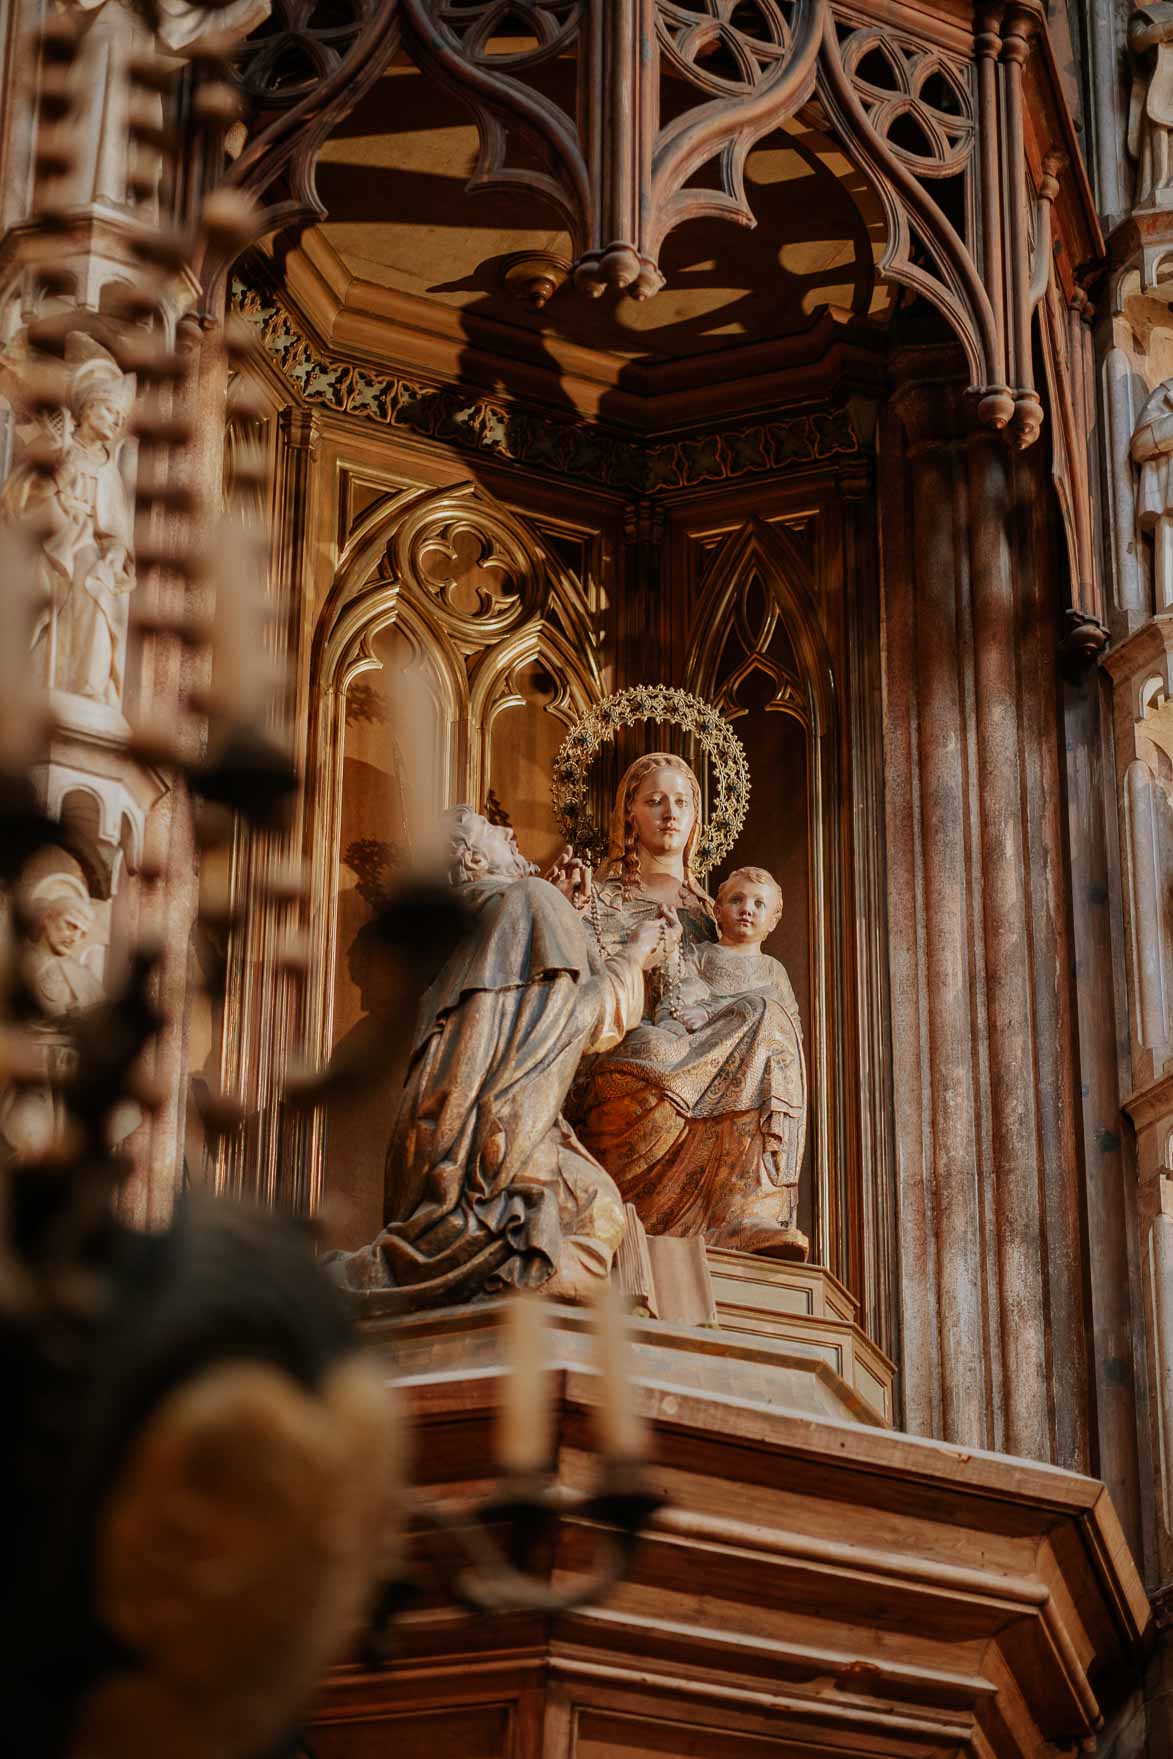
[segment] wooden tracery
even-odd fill
[[[248,47],[241,74],[257,114],[254,133],[233,168],[236,182],[270,203],[260,223],[265,231],[322,218],[313,169],[323,139],[386,68],[402,40],[417,63],[472,107],[481,141],[472,189],[509,190],[555,212],[570,234],[577,284],[592,295],[613,284],[645,299],[662,285],[659,250],[673,228],[701,215],[754,224],[742,178],[753,142],[811,105],[872,185],[885,208],[886,235],[878,272],[932,302],[948,321],[966,352],[980,420],[1027,446],[1043,419],[1032,366],[1032,323],[1051,274],[1050,217],[1070,120],[1035,120],[1056,135],[1030,169],[1026,133],[1026,67],[1046,27],[1042,0],[978,0],[967,57],[956,24],[923,36],[868,17],[867,4],[841,8],[828,0],[377,0],[349,0],[345,16],[318,30],[301,0],[276,0],[275,23]]]

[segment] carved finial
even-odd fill
[[[1111,634],[1105,624],[1096,617],[1076,608],[1069,608],[1065,614],[1065,631],[1060,644],[1060,650],[1065,672],[1075,680],[1080,679],[1099,658],[1108,646]]]
[[[571,267],[567,260],[546,252],[535,251],[520,253],[507,259],[504,274],[504,282],[508,291],[523,304],[534,310],[541,310],[569,279]]]

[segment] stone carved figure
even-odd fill
[[[1135,8],[1128,22],[1128,41],[1134,57],[1134,76],[1130,101],[1128,149],[1138,165],[1134,205],[1138,208],[1173,206],[1173,156],[1169,147],[1173,128],[1173,3],[1169,0],[1158,0]]]
[[[158,0],[156,31],[150,29],[143,9],[124,0],[67,0],[68,9],[77,17],[85,33],[84,103],[75,121],[79,147],[77,167],[68,196],[71,205],[96,205],[118,211],[134,204],[141,218],[155,209],[162,160],[156,148],[132,141],[127,130],[132,106],[139,115],[161,127],[164,121],[162,99],[132,89],[127,71],[134,56],[158,52],[177,56],[190,54],[207,35],[243,37],[269,16],[270,0],[230,0],[223,6],[199,6],[187,0]],[[132,204],[129,185],[132,168],[137,181],[144,181],[157,193]]]
[[[1173,1039],[1173,900],[1168,879],[1173,870],[1173,703],[1167,694],[1167,678],[1157,673],[1143,688],[1133,732],[1136,755],[1124,771],[1122,798],[1122,851],[1129,939],[1132,949],[1134,1028],[1136,1039],[1153,1058],[1152,1079],[1162,1071]],[[1142,1071],[1136,1078],[1139,1086],[1149,1077]]]
[[[32,650],[40,683],[114,708],[121,702],[128,599],[135,584],[132,513],[117,459],[130,405],[130,383],[107,351],[91,339],[74,332],[67,341],[67,361],[71,368],[70,403],[62,429],[51,434],[60,456],[49,475],[19,461],[0,494],[0,518],[6,523],[26,522],[41,526],[39,571],[42,607],[34,628]],[[17,355],[6,361],[5,386],[19,407],[22,360]]]
[[[1137,522],[1139,530],[1151,538],[1154,605],[1158,611],[1173,605],[1173,381],[1164,381],[1150,394],[1143,407],[1131,440],[1130,451],[1134,464],[1140,468],[1137,498]]]
[[[70,1055],[69,1016],[102,1001],[102,983],[77,955],[94,930],[94,910],[83,882],[71,874],[58,871],[33,885],[26,903],[36,922],[36,937],[25,959],[23,974],[43,1013],[38,1059],[43,1062],[46,1079],[0,1091],[0,1151],[7,1160],[38,1158],[52,1149],[65,1118],[54,1084],[63,1075]]]
[[[740,870],[715,910],[691,871],[691,857],[700,829],[700,787],[688,765],[666,753],[653,753],[631,765],[619,786],[611,827],[609,856],[590,910],[604,950],[654,909],[674,904],[685,926],[685,972],[667,987],[665,964],[649,981],[644,1022],[617,1047],[586,1062],[572,1092],[569,1112],[584,1143],[608,1170],[650,1234],[702,1235],[711,1243],[805,1258],[807,1242],[794,1224],[806,1118],[805,1068],[797,1006],[785,969],[758,949],[776,922],[782,898],[763,870]]]
[[[39,917],[38,934],[27,958],[25,976],[45,1013],[57,1019],[100,1002],[103,992],[100,980],[77,955],[94,931],[95,913],[84,883],[66,872],[48,876],[32,889],[29,904]]]
[[[719,1217],[735,1215],[737,1228],[760,1225],[766,1232],[795,1230],[799,1176],[805,1142],[807,1097],[801,1022],[793,987],[784,965],[760,948],[782,916],[783,898],[776,880],[763,868],[734,869],[718,890],[715,907],[719,942],[697,944],[683,962],[680,974],[663,995],[647,1037],[652,1040],[646,1069],[663,1068],[663,1085],[681,1111],[700,1118],[724,1111],[734,1084],[744,1097],[754,1096],[762,1148],[732,1179],[727,1168],[716,1190],[652,1191],[648,1205],[664,1207],[660,1227],[648,1225],[651,1232],[692,1232],[687,1220],[695,1209],[710,1233]],[[643,1029],[629,1035],[620,1053],[636,1068]],[[665,1055],[658,1042],[664,1033],[677,1042]],[[748,1175],[751,1185],[734,1189],[735,1179]]]
[[[608,854],[594,887],[590,907],[593,921],[605,944],[668,907],[678,915],[686,946],[715,939],[713,902],[695,874],[693,863],[701,828],[701,793],[699,781],[688,764],[668,753],[653,751],[630,765],[619,785],[609,827]]]
[[[1124,780],[1124,855],[1134,954],[1135,1017],[1139,1042],[1162,1059],[1171,1037],[1171,1003],[1173,999],[1173,951],[1171,944],[1167,876],[1173,852],[1173,815],[1169,794],[1170,773],[1164,786],[1149,764],[1138,758],[1128,765]]]
[[[599,956],[579,911],[519,854],[512,829],[494,825],[467,806],[446,814],[451,876],[474,910],[474,927],[423,999],[403,1100],[387,1157],[387,1225],[372,1245],[334,1260],[335,1275],[355,1289],[407,1291],[405,1303],[420,1306],[464,1300],[509,1286],[541,1287],[559,1299],[584,1299],[607,1275],[626,1226],[622,1198],[563,1117],[563,1104],[582,1055],[616,1046],[644,1011],[644,969],[676,948],[680,930],[665,912],[656,912],[606,958]]]

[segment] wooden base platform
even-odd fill
[[[637,1395],[655,1430],[654,1480],[668,1500],[641,1545],[631,1574],[604,1604],[561,1616],[476,1620],[427,1600],[400,1622],[401,1654],[385,1672],[343,1666],[330,1680],[311,1739],[317,1759],[594,1759],[898,1759],[1004,1759],[1074,1752],[1095,1733],[1102,1707],[1135,1676],[1151,1612],[1104,1486],[1064,1471],[909,1437],[884,1426],[891,1404],[891,1367],[858,1330],[848,1293],[818,1268],[716,1252],[708,1254],[718,1324],[689,1326],[648,1318],[636,1326]],[[503,1378],[493,1305],[373,1324],[370,1339],[417,1413],[416,1478],[438,1494],[477,1497],[492,1485],[495,1416]],[[593,1482],[598,1391],[584,1314],[565,1307],[554,1312],[559,1478],[576,1490]],[[549,1566],[557,1581],[589,1568],[597,1533],[582,1521],[564,1525]]]

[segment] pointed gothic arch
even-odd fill
[[[388,637],[404,638],[403,663],[413,665],[435,707],[435,809],[467,799],[483,809],[493,786],[503,788],[495,753],[494,724],[505,711],[529,707],[518,679],[527,667],[540,667],[550,701],[536,705],[557,719],[556,745],[569,722],[603,695],[596,643],[582,587],[535,530],[476,483],[468,481],[436,489],[410,490],[384,497],[362,513],[342,547],[311,646],[309,756],[311,813],[304,833],[311,867],[313,948],[307,997],[307,1038],[315,1060],[328,1059],[338,1035],[339,974],[347,937],[340,916],[340,872],[351,849],[361,848],[379,870],[397,855],[393,826],[351,823],[347,765],[357,768],[356,745],[368,756],[381,739],[388,763],[396,749],[386,704]],[[325,1186],[325,1123],[319,1117],[311,1133],[308,1190],[315,1203]],[[406,787],[388,770],[387,791],[404,800]]]

